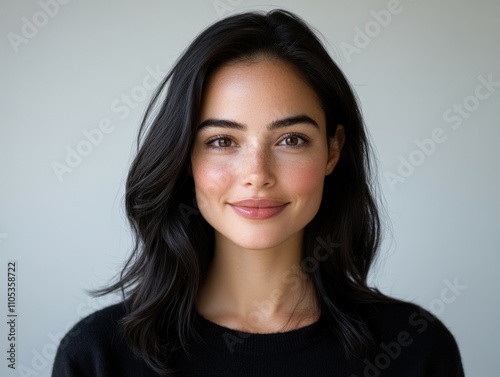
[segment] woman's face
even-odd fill
[[[331,172],[337,161],[343,138],[343,129],[339,125],[329,155],[326,132],[325,115],[313,90],[288,64],[278,60],[261,59],[254,62],[234,63],[222,67],[214,72],[205,86],[198,129],[191,153],[191,165],[195,186],[197,204],[202,215],[215,230],[217,239],[248,249],[265,249],[278,246],[293,237],[301,237],[304,228],[314,217],[320,206],[325,176]],[[249,199],[250,202],[237,203]]]

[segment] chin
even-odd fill
[[[257,234],[249,232],[245,237],[241,237],[241,235],[234,237],[229,237],[221,236],[226,238],[233,244],[238,247],[250,250],[263,250],[276,248],[282,246],[291,238],[293,238],[293,235],[282,237],[285,235],[281,234],[278,238],[279,232],[270,232],[273,234],[266,235],[259,231]]]
[[[249,250],[265,250],[272,249],[278,246],[280,244],[278,243],[248,243],[246,244],[236,244],[240,247]]]

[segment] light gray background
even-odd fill
[[[390,8],[391,1],[275,1],[269,4],[251,0],[129,1],[60,1],[25,1],[2,0],[0,5],[1,33],[0,240],[0,350],[7,350],[6,299],[7,260],[17,260],[18,332],[17,371],[7,369],[5,357],[0,357],[0,376],[49,376],[57,341],[79,318],[118,299],[89,299],[84,290],[104,285],[120,267],[130,249],[131,240],[123,209],[124,180],[134,151],[138,125],[151,92],[142,85],[151,86],[150,70],[166,71],[199,31],[229,12],[280,7],[296,12],[322,32],[330,51],[357,91],[379,161],[379,178],[392,228],[388,227],[380,258],[371,280],[388,294],[414,301],[438,315],[458,339],[467,376],[499,376],[500,310],[498,291],[500,182],[498,174],[500,129],[499,119],[500,85],[478,91],[481,99],[473,99],[482,79],[500,82],[500,1],[450,1],[403,0],[382,27],[374,14]],[[108,119],[113,123],[96,147],[59,180],[53,169],[54,163],[66,164],[68,148],[85,148],[84,129],[90,132]],[[412,157],[419,165],[392,188],[384,176],[389,172],[397,174],[401,159]],[[434,132],[447,139],[425,155],[419,152],[415,140],[429,139]],[[454,105],[465,102],[471,112],[447,122]],[[356,36],[360,29],[372,35],[364,44]],[[123,108],[122,95],[131,95],[135,102]],[[358,46],[357,53],[348,54],[347,45]],[[462,286],[453,293],[446,288],[453,283]]]

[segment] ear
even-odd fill
[[[329,175],[334,169],[340,157],[341,152],[345,139],[345,135],[343,125],[338,124],[336,129],[335,136],[329,139],[329,155],[326,168],[326,174],[324,175]]]

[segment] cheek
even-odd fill
[[[193,177],[195,185],[195,190],[198,207],[203,213],[203,208],[209,206],[211,202],[220,200],[228,190],[231,180],[231,169],[229,164],[221,163],[216,163],[212,161],[206,160],[204,161],[199,161],[193,164]]]
[[[321,196],[325,175],[325,168],[323,164],[318,164],[318,161],[310,160],[312,161],[307,161],[288,166],[286,170],[283,171],[282,181],[294,192],[298,195],[304,195],[311,198],[316,194]]]

